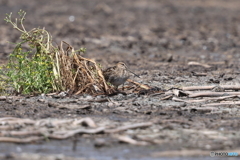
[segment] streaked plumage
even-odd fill
[[[117,65],[106,69],[107,70],[103,71],[103,75],[104,75],[106,81],[110,83],[117,88],[122,84],[124,84],[126,81],[130,76],[130,72],[132,73],[133,72],[129,71],[126,65],[122,62],[118,62]]]

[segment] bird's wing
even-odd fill
[[[103,74],[106,80],[108,80],[114,70],[116,70],[116,66],[112,67],[110,67],[103,71]]]

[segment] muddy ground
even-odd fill
[[[22,144],[21,143],[0,142],[0,158],[5,159],[46,159],[39,155],[47,155],[49,159],[125,159],[187,159],[193,156],[197,159],[208,159],[211,151],[226,151],[231,152],[236,151],[240,155],[240,135],[239,131],[240,125],[240,113],[238,101],[240,97],[236,96],[225,97],[225,105],[212,105],[212,103],[221,103],[221,100],[211,99],[205,101],[206,97],[192,97],[185,93],[178,94],[175,92],[185,86],[232,85],[239,86],[240,78],[239,72],[240,50],[240,1],[236,0],[177,0],[130,0],[93,0],[89,1],[79,0],[38,1],[22,0],[0,0],[0,31],[1,35],[0,42],[1,63],[5,63],[14,46],[6,42],[17,42],[20,34],[3,21],[5,14],[11,12],[15,15],[20,8],[27,12],[25,24],[29,30],[35,27],[43,27],[51,33],[55,44],[59,44],[62,40],[67,42],[77,49],[81,47],[87,48],[87,53],[83,56],[94,59],[106,68],[113,65],[119,61],[125,62],[141,78],[131,77],[134,81],[156,88],[150,91],[134,92],[130,89],[126,91],[127,95],[103,96],[94,97],[89,95],[68,96],[56,95],[49,96],[41,95],[33,97],[20,96],[0,99],[0,117],[13,117],[34,120],[33,127],[38,120],[74,120],[88,117],[92,119],[98,127],[113,128],[144,123],[148,126],[131,128],[114,133],[104,132],[93,134],[84,133],[75,135],[63,140],[59,140],[52,138]],[[23,125],[19,128],[11,128],[10,130],[20,130],[27,126]],[[1,127],[8,126],[1,118]],[[123,137],[131,137],[129,141],[121,139]],[[188,100],[204,100],[199,102]]]

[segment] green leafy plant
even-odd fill
[[[75,94],[86,93],[93,94],[97,92],[105,92],[108,90],[108,86],[102,74],[101,68],[96,63],[94,60],[89,59],[82,57],[79,53],[83,53],[87,50],[84,48],[80,48],[79,50],[75,51],[73,47],[64,41],[61,42],[60,46],[56,47],[52,46],[52,37],[45,29],[35,28],[29,31],[26,30],[23,24],[25,18],[26,12],[20,10],[17,14],[21,17],[12,22],[12,13],[8,14],[4,20],[12,25],[14,29],[16,29],[21,33],[20,40],[16,45],[9,57],[9,61],[4,70],[1,71],[0,81],[4,76],[4,82],[0,90],[7,90],[9,86],[13,87],[15,92],[22,94],[34,94],[47,93],[57,91],[69,90],[70,92]]]
[[[52,46],[52,40],[50,34],[44,29],[35,28],[28,32],[24,27],[23,22],[25,19],[26,12],[20,10],[18,13],[20,17],[18,21],[17,17],[14,23],[11,18],[12,13],[8,14],[4,20],[12,25],[14,29],[16,29],[21,32],[20,38],[21,42],[17,43],[13,51],[10,55],[8,64],[6,66],[6,75],[9,77],[8,82],[12,84],[16,92],[25,94],[34,93],[45,93],[58,90],[59,86],[56,83],[56,75],[53,74],[54,69],[53,58],[50,53],[57,49]],[[23,46],[26,42],[28,46],[28,50],[23,50]]]

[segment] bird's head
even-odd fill
[[[131,73],[140,78],[140,77],[130,70],[128,68],[125,64],[126,63],[120,62],[118,62],[117,65],[118,68],[124,69]]]
[[[125,63],[121,62],[118,62],[117,65],[118,68],[126,69],[127,71],[127,65],[126,67]]]

